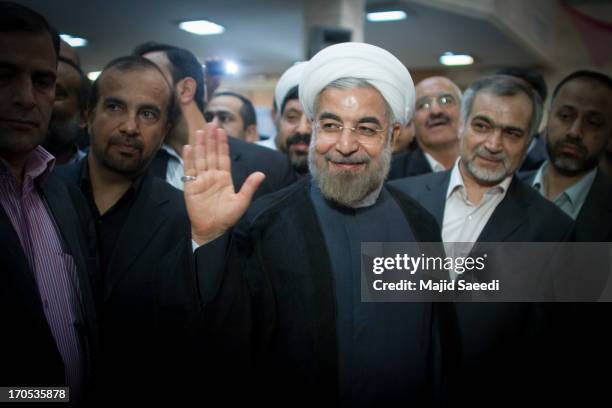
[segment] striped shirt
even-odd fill
[[[35,279],[46,319],[64,364],[66,382],[70,388],[71,401],[78,400],[84,381],[84,354],[76,328],[77,316],[81,316],[80,290],[78,284],[76,266],[62,239],[57,226],[46,204],[37,187],[53,168],[55,158],[39,145],[30,155],[25,165],[23,183],[19,183],[11,173],[6,162],[0,157],[0,203],[11,222]]]

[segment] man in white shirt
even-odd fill
[[[394,158],[389,179],[409,177],[427,173],[443,171],[451,168],[458,156],[459,148],[458,132],[459,116],[459,111],[461,100],[461,91],[457,85],[447,78],[438,76],[426,78],[416,85],[416,98],[415,114],[413,120],[415,136],[418,147],[414,150],[398,154]]]
[[[540,120],[542,101],[526,83],[510,76],[489,76],[477,80],[464,93],[459,127],[460,155],[451,170],[394,181],[390,184],[411,196],[432,213],[441,227],[443,240],[450,256],[463,256],[470,252],[474,242],[555,242],[571,240],[574,230],[572,220],[514,175],[522,161]],[[455,382],[459,389],[477,383],[482,393],[475,397],[470,393],[470,403],[486,401],[495,404],[500,395],[519,397],[534,381],[528,376],[541,370],[550,370],[545,364],[539,365],[530,357],[536,355],[541,358],[551,352],[547,339],[550,334],[539,330],[548,327],[550,314],[542,313],[540,305],[529,303],[456,303],[455,308],[462,357],[461,370]],[[522,393],[509,392],[508,385]]]

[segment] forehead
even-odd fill
[[[603,112],[612,116],[612,90],[599,81],[586,78],[577,78],[568,82],[561,87],[553,102],[553,107],[559,107],[569,105],[584,111],[592,111]]]
[[[292,98],[294,99],[287,100],[285,105],[284,112],[288,111],[289,110],[293,110],[297,111],[302,112],[302,106],[298,98]]]
[[[346,116],[350,119],[358,119],[361,117],[376,117],[383,121],[386,115],[386,103],[379,91],[371,87],[342,89],[329,87],[323,90],[320,95],[317,116],[324,112],[333,113],[339,116]]]
[[[51,37],[48,33],[34,33],[28,32],[16,31],[14,32],[0,32],[0,63],[5,64],[12,65],[24,70],[34,71],[39,70],[47,70],[56,71],[57,58]]]
[[[138,69],[123,71],[111,68],[102,74],[99,85],[100,100],[111,97],[118,98],[127,103],[152,103],[161,106],[165,106],[169,101],[170,95],[170,91],[167,83],[159,72],[154,69]]]
[[[60,60],[57,67],[57,80],[65,85],[70,85],[76,87],[80,86],[80,76],[76,69],[72,66]]]
[[[422,81],[416,86],[416,93],[417,97],[437,95],[441,93],[449,93],[453,95],[457,95],[457,90],[454,84],[449,80],[445,78],[439,77],[435,77],[433,78],[429,78]]]
[[[520,126],[526,129],[531,118],[532,110],[531,102],[528,96],[521,92],[512,96],[500,96],[484,91],[478,93],[474,99],[471,112],[470,117],[481,116],[486,116],[502,125],[507,125]]]
[[[211,99],[206,108],[207,111],[216,110],[222,110],[229,111],[237,115],[239,114],[243,103],[239,98],[233,96],[227,95],[223,95],[219,96],[216,96]]]
[[[171,64],[165,53],[161,51],[152,52],[143,54],[143,57],[148,59],[157,65],[164,74],[168,83],[173,84],[173,78],[171,72]]]

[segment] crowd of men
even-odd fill
[[[325,48],[309,60],[292,66],[280,78],[273,98],[277,137],[260,141],[254,105],[239,93],[217,92],[207,100],[202,66],[188,49],[150,41],[109,62],[93,84],[84,75],[77,55],[40,14],[13,2],[0,2],[0,307],[2,335],[0,386],[69,386],[72,406],[106,406],[123,401],[137,404],[167,403],[186,407],[200,403],[262,402],[272,405],[408,406],[495,405],[576,400],[582,402],[604,395],[606,378],[595,373],[606,369],[611,357],[605,304],[361,302],[361,243],[366,242],[408,242],[467,243],[492,242],[609,242],[612,237],[612,185],[609,178],[612,147],[612,78],[602,73],[584,70],[568,74],[554,89],[547,104],[546,82],[536,72],[513,68],[480,78],[463,90],[447,77],[429,77],[414,85],[408,69],[386,49],[363,43],[342,43]]]

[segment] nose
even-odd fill
[[[577,139],[581,139],[582,137],[582,122],[580,118],[576,117],[568,130],[567,135],[568,138]]]
[[[25,109],[29,110],[33,108],[36,104],[34,94],[34,87],[31,78],[27,77],[21,77],[18,79],[14,80],[13,93],[13,102]]]
[[[485,142],[485,147],[492,153],[496,153],[502,151],[502,129],[498,128],[489,134]]]
[[[129,135],[133,135],[137,134],[139,130],[137,117],[137,113],[128,113],[126,116],[119,129],[123,133]]]
[[[312,124],[305,114],[302,114],[302,115],[299,122],[297,130],[297,133],[304,134],[311,134],[312,130]]]
[[[356,138],[351,129],[344,128],[338,137],[336,144],[336,149],[342,154],[346,156],[350,155],[359,149],[359,145]]]

